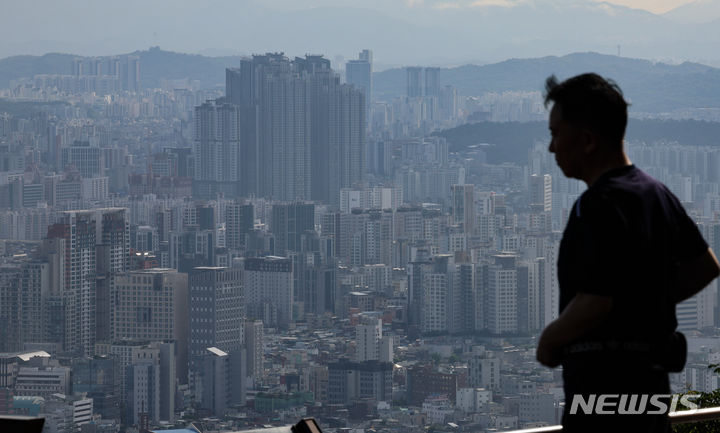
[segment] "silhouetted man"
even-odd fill
[[[622,147],[627,121],[627,104],[618,85],[595,74],[584,74],[559,83],[553,75],[546,82],[546,105],[552,103],[549,124],[552,137],[549,149],[565,176],[584,181],[589,187],[574,204],[561,242],[558,260],[558,277],[560,292],[560,316],[545,328],[538,343],[537,360],[552,368],[562,363],[565,397],[564,432],[614,431],[619,432],[669,432],[667,411],[653,404],[652,395],[670,395],[667,371],[682,368],[685,358],[684,345],[677,344],[675,304],[697,293],[720,274],[718,261],[676,197],[662,184],[631,164]],[[621,414],[628,409],[640,409],[641,415]],[[662,397],[658,401],[669,404],[670,398]],[[588,402],[592,403],[592,410],[586,411]]]

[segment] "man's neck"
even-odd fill
[[[616,153],[598,161],[593,167],[588,167],[586,172],[587,174],[583,179],[588,187],[592,186],[603,174],[611,170],[631,165],[631,162],[623,150],[619,153]]]

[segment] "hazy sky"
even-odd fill
[[[654,13],[663,13],[685,4],[691,3],[694,0],[613,0],[607,2],[639,9],[644,9]]]
[[[664,28],[668,23],[649,24],[650,13],[638,11],[615,11],[595,0],[1,0],[0,27],[0,58],[21,54],[38,55],[53,52],[93,55],[122,54],[155,46],[174,51],[212,55],[246,54],[272,50],[297,55],[309,52],[350,57],[365,47],[376,51],[376,60],[387,65],[408,63],[441,64],[494,61],[511,57],[557,55],[578,51],[595,51],[611,54],[622,44],[624,55],[644,58],[703,61],[704,55],[716,61],[716,43],[720,38],[720,0],[613,0],[609,3],[660,14],[689,3],[705,3],[705,9],[692,9],[688,20],[703,23],[717,19],[718,26]],[[618,14],[617,20],[607,18]]]
[[[693,2],[692,0],[592,0],[598,2],[605,2],[629,7],[639,9],[643,9],[657,14],[664,13],[680,6]],[[391,2],[402,3],[409,6],[430,6],[440,2],[449,5],[508,5],[524,0],[450,0],[444,1],[422,0],[384,0],[382,3],[386,5]],[[314,6],[323,5],[353,4],[358,5],[358,1],[348,0],[314,0],[298,2],[297,0],[266,0],[269,4],[273,4],[278,7],[287,7],[297,9],[299,3],[306,7],[310,5]]]

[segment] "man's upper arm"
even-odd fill
[[[720,274],[720,265],[714,253],[710,248],[706,248],[704,252],[699,255],[687,260],[680,262],[676,265],[675,280],[675,303],[680,302],[691,297],[700,291],[705,287]]]
[[[679,302],[691,297],[700,291],[716,278],[720,269],[717,259],[700,232],[697,225],[687,213],[675,196],[671,195],[679,220],[676,224],[675,242],[674,249],[677,255],[674,272],[674,299]]]

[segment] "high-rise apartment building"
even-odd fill
[[[440,97],[440,81],[439,83],[440,67],[426,67],[424,70],[424,96],[429,97]]]
[[[247,376],[256,379],[262,378],[264,374],[263,359],[264,353],[263,346],[264,332],[263,321],[257,320],[246,320],[244,327],[244,332],[245,344],[247,352],[247,365],[246,372]]]
[[[369,108],[372,100],[372,51],[368,50],[363,50],[359,55],[357,60],[351,60],[346,63],[346,82],[353,85],[358,89],[363,91],[365,98],[366,104]]]
[[[518,328],[517,304],[518,300],[518,287],[516,263],[516,256],[507,254],[494,256],[495,264],[488,266],[486,309],[486,322],[487,330],[493,334],[512,333],[517,332]]]
[[[545,212],[552,212],[552,177],[548,174],[542,175],[534,174],[530,176],[529,184],[530,204],[542,205],[542,210]]]
[[[272,205],[272,214],[270,227],[275,239],[275,247],[274,254],[280,256],[285,256],[288,251],[300,251],[301,247],[302,235],[315,232],[315,205],[311,203],[307,203],[295,202],[296,203],[278,204]]]
[[[368,312],[360,314],[359,323],[355,326],[356,344],[356,362],[370,361],[393,362],[393,338],[390,336],[383,336],[382,329],[382,319],[379,313],[375,312]]]
[[[246,247],[246,236],[254,229],[254,210],[252,204],[228,203],[225,208],[226,240],[226,248],[233,250],[240,249]]]
[[[215,101],[208,101],[195,109],[195,142],[193,151],[195,155],[194,194],[198,197],[210,198],[219,193],[229,196],[237,195],[240,176],[239,160],[240,142],[240,108],[236,105]]]
[[[109,299],[106,292],[98,291],[98,277],[104,277],[127,270],[129,261],[129,225],[126,208],[104,208],[89,210],[62,212],[59,222],[48,227],[48,238],[63,239],[65,269],[61,270],[63,280],[64,332],[64,350],[92,356],[97,335],[98,311],[103,312]],[[98,297],[102,306],[98,309]]]
[[[5,266],[0,268],[0,300],[0,317],[5,325],[0,328],[0,352],[13,352],[19,350],[20,345],[19,332],[19,318],[20,314],[19,289],[19,281],[22,271],[20,266]]]
[[[422,97],[422,89],[421,85],[422,69],[421,67],[407,67],[406,70],[407,97],[411,98],[418,97]]]
[[[270,54],[243,59],[239,68],[226,70],[226,101],[239,107],[241,113],[240,136],[240,194],[270,197],[281,200],[313,199],[333,203],[337,201],[339,188],[351,186],[361,181],[364,173],[366,102],[364,93],[351,85],[341,84],[338,75],[330,69],[330,61],[319,56],[308,56],[291,60],[281,53]]]
[[[123,90],[126,90],[132,92],[137,92],[141,90],[140,79],[140,58],[137,56],[127,56],[115,64],[116,71],[119,76]]]
[[[474,185],[471,184],[467,185],[452,185],[452,216],[454,224],[462,224],[464,232],[470,234],[474,232],[475,218],[475,214]]]

